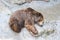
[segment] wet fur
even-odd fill
[[[38,34],[38,32],[36,28],[35,29],[34,24],[40,22],[44,20],[42,19],[44,19],[42,14],[36,11],[31,8],[27,8],[27,9],[18,10],[13,13],[10,18],[9,23],[10,26],[12,30],[18,33],[21,32],[22,28],[24,28],[25,27],[28,31],[33,33],[34,34]],[[40,18],[40,19],[39,20],[39,18]]]

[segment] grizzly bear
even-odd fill
[[[38,12],[33,9],[29,7],[29,8],[24,9],[15,11],[10,17],[9,24],[12,30],[16,32],[17,33],[21,32],[22,28],[24,28],[25,27],[28,31],[33,33],[34,35],[38,34],[38,31],[37,30],[34,26],[34,24],[39,24],[37,25],[42,26],[44,21],[44,19],[43,15],[39,12]]]

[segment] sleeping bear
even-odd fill
[[[38,33],[37,29],[34,27],[34,24],[39,24],[37,25],[42,26],[44,21],[44,18],[42,14],[29,7],[29,8],[24,9],[15,11],[10,17],[9,24],[10,28],[15,32],[17,33],[21,32],[22,28],[25,28],[30,32],[35,35],[39,34]]]

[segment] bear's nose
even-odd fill
[[[40,27],[43,27],[43,25],[40,25]]]
[[[45,22],[41,22],[37,23],[38,26],[43,27],[44,23]]]
[[[43,27],[43,23],[42,25],[38,24],[37,23],[38,26]]]

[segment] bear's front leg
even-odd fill
[[[38,33],[37,29],[34,27],[34,22],[30,20],[26,20],[25,22],[25,26],[27,30],[31,33],[33,34],[31,35],[37,35]]]

